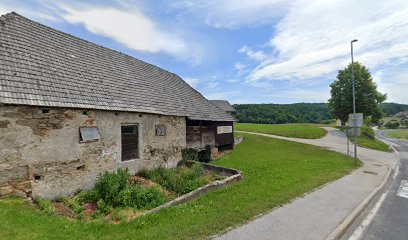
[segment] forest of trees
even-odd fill
[[[328,104],[324,103],[297,103],[293,104],[237,104],[233,105],[236,111],[234,115],[238,118],[239,122],[246,123],[268,123],[272,124],[279,123],[319,123],[326,122],[332,119],[332,117],[329,111]],[[408,105],[392,103],[383,103],[379,106],[386,115],[394,114],[398,112],[408,110]]]
[[[385,114],[386,115],[392,115],[402,111],[408,111],[408,105],[404,104],[392,103],[383,103],[379,105],[381,106],[380,107]]]

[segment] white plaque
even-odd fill
[[[232,126],[217,126],[217,134],[232,133]]]

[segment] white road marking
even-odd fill
[[[372,220],[378,211],[384,201],[387,194],[388,194],[388,190],[387,192],[383,193],[376,204],[366,217],[351,236],[350,236],[349,240],[356,240],[360,239],[366,227],[369,226]]]
[[[399,164],[394,170],[393,179],[396,179],[397,176],[399,171]]]
[[[406,180],[402,180],[400,186],[396,195],[400,197],[407,198],[408,198],[408,181]]]

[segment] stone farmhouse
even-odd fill
[[[207,144],[214,148],[233,147],[233,117],[211,103],[178,76],[160,68],[119,52],[97,45],[43,25],[12,12],[0,17],[0,196],[12,193],[20,196],[54,198],[58,196],[71,194],[79,189],[91,189],[99,173],[127,167],[132,174],[144,168],[153,168],[159,166],[174,167],[182,157],[182,149],[187,148],[203,149]]]

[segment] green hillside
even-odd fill
[[[270,124],[293,123],[322,123],[332,119],[327,103],[296,103],[294,104],[237,104],[233,105],[236,110],[235,116],[238,118],[239,122],[246,123],[259,123]],[[408,110],[408,105],[393,103],[383,103],[379,105],[386,115],[394,114],[399,112]]]
[[[402,111],[408,111],[408,106],[407,104],[389,103],[381,103],[380,106],[383,111],[387,116],[390,115],[395,114]]]

